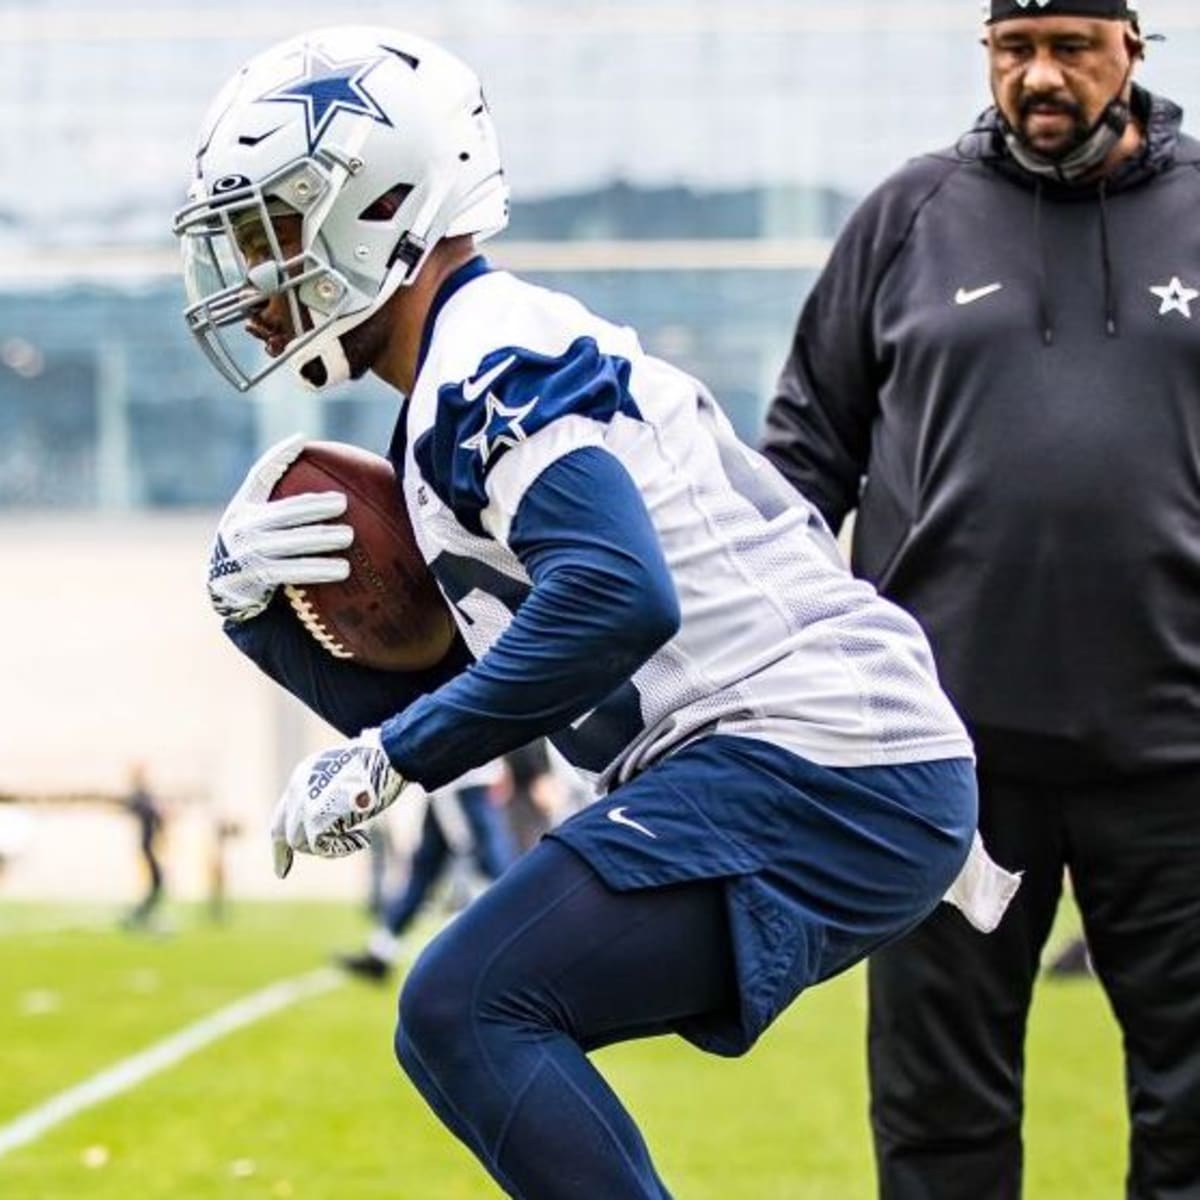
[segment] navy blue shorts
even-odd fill
[[[837,974],[923,920],[936,906],[966,861],[977,819],[977,794],[973,763],[964,759],[857,768],[825,768],[769,743],[746,737],[718,735],[691,744],[568,820],[549,834],[582,856],[613,891],[632,891],[697,880],[724,880],[741,1011],[696,1022],[679,1032],[707,1051],[729,1055],[744,1054],[777,1015],[805,988]]]

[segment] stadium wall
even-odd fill
[[[135,821],[110,801],[126,791],[131,764],[144,762],[153,788],[169,807],[164,849],[170,893],[178,899],[202,899],[210,888],[215,832],[220,821],[241,829],[225,843],[227,888],[231,896],[266,898],[361,897],[365,890],[365,862],[301,863],[284,886],[271,873],[267,828],[272,807],[294,762],[329,739],[329,729],[253,669],[224,638],[205,596],[204,573],[215,515],[101,517],[77,514],[59,517],[13,513],[0,517],[0,542],[7,586],[0,590],[0,680],[0,795],[19,799],[0,803],[0,832],[12,845],[0,848],[0,898],[123,901],[137,894],[140,869]],[[406,838],[414,818],[400,813],[398,836]]]

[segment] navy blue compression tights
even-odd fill
[[[396,1045],[398,1059],[438,1116],[475,1154],[504,1190],[521,1200],[670,1200],[636,1125],[585,1054],[612,1042],[670,1032],[681,1019],[729,1009],[736,1003],[733,963],[721,884],[706,881],[631,893],[611,892],[581,857],[553,840],[543,840],[443,932],[420,957],[402,991]]]

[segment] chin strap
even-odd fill
[[[400,287],[410,284],[429,252],[422,240],[407,232],[401,239],[389,265],[389,271],[375,298],[366,308],[335,320],[303,349],[290,358],[289,365],[299,382],[309,390],[322,391],[351,379],[351,368],[341,338],[375,314]]]
[[[304,351],[293,356],[288,363],[301,385],[312,391],[321,391],[349,380],[351,373],[350,365],[339,337],[332,333],[316,338]]]

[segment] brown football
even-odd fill
[[[387,670],[410,671],[432,667],[446,655],[456,635],[452,617],[418,547],[397,484],[394,469],[387,459],[354,446],[335,442],[309,442],[270,493],[274,499],[314,492],[342,491],[349,501],[345,515],[337,519],[352,526],[355,540],[344,554],[350,562],[350,576],[343,582],[285,586],[285,592],[298,619],[324,649],[336,657]]]

